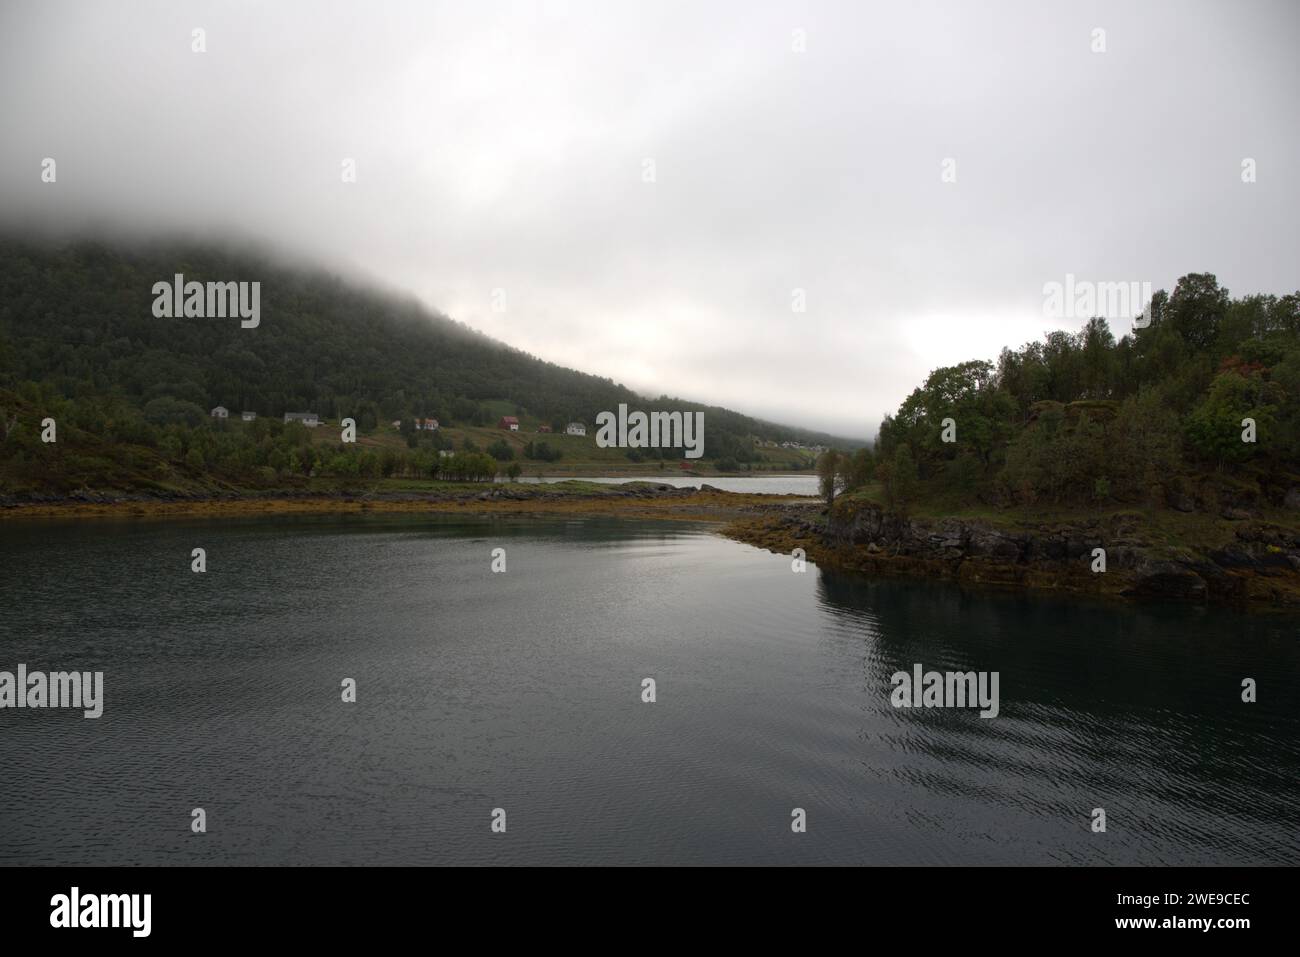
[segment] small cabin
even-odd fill
[[[224,420],[228,418],[229,413],[228,409],[223,406],[218,405],[211,410],[210,414],[212,418]]]
[[[586,429],[585,424],[578,422],[570,422],[565,429],[567,435],[586,436]]]
[[[511,431],[519,431],[519,422],[516,416],[502,416],[498,424],[498,428]]]

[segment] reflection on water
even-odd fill
[[[1123,607],[968,594],[944,584],[865,581],[815,570],[794,575],[788,559],[722,539],[699,526],[589,519],[542,521],[385,515],[351,518],[0,525],[0,562],[6,575],[0,666],[105,670],[105,716],[95,722],[60,711],[0,710],[0,863],[625,863],[1295,863],[1300,854],[1300,719],[1295,621],[1177,607]],[[889,676],[918,662],[933,670],[999,671],[1001,716],[983,721],[972,711],[892,709]],[[1241,678],[1259,679],[1259,704],[1240,703]],[[206,808],[209,834],[189,834],[191,808]],[[207,548],[208,574],[189,572],[191,548]],[[489,833],[491,808],[507,809],[507,835]],[[1090,833],[1092,808],[1106,808],[1108,833]],[[340,702],[342,678],[357,679],[357,704]],[[793,807],[807,810],[808,833],[790,832]],[[506,548],[507,572],[490,572],[492,548]],[[641,703],[642,678],[656,678],[657,702]]]

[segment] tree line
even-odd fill
[[[920,500],[950,503],[1034,504],[1161,503],[1185,495],[1200,475],[1232,476],[1272,495],[1300,481],[1300,477],[1300,293],[1232,298],[1211,273],[1183,275],[1172,294],[1160,290],[1131,333],[1116,340],[1105,318],[1092,318],[1077,332],[1057,331],[1017,349],[1004,348],[996,362],[974,360],[934,370],[880,425],[874,447],[853,454],[832,450],[819,459],[818,470],[826,498],[879,481],[890,505],[901,509]]]

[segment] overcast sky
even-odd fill
[[[674,393],[791,423],[865,437],[933,367],[996,353],[1082,319],[1046,319],[1042,285],[1055,280],[1146,281],[1169,288],[1186,271],[1213,271],[1234,293],[1294,291],[1299,286],[1300,2],[985,3],[571,2],[348,3],[4,2],[0,6],[0,213],[7,222],[76,231],[91,226],[241,234],[375,277],[484,332],[543,357],[653,393]],[[43,158],[57,160],[57,183],[40,182]],[[342,183],[343,159],[356,159],[356,183]],[[1243,159],[1255,160],[1256,183],[1242,183]],[[206,53],[192,52],[194,28],[205,30]],[[955,161],[956,182],[942,181],[946,158]],[[793,311],[795,289],[805,290],[806,312]]]

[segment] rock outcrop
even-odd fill
[[[1009,523],[967,518],[920,519],[901,516],[870,502],[841,502],[813,522],[809,511],[776,513],[747,529],[741,525],[731,531],[736,538],[780,551],[802,546],[811,559],[834,567],[876,574],[948,579],[971,584],[1064,591],[1121,597],[1203,602],[1212,601],[1300,606],[1300,532],[1233,515],[1227,544],[1214,549],[1170,545],[1145,527],[1141,513],[1120,513],[1092,520],[1052,523]],[[1095,549],[1104,551],[1105,570],[1099,572],[1101,555]]]

